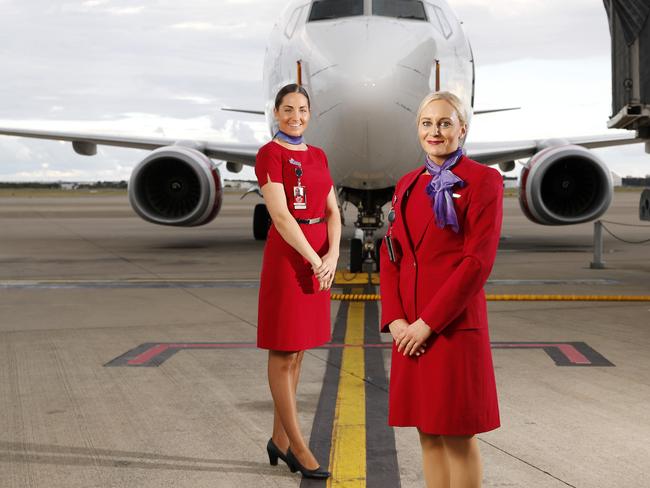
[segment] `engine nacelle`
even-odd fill
[[[566,225],[592,221],[604,214],[610,205],[613,197],[613,184],[610,171],[603,162],[587,149],[574,145],[559,145],[545,148],[533,156],[525,166],[520,176],[519,201],[522,211],[531,221],[545,225]]]
[[[176,226],[196,226],[206,224],[215,218],[221,208],[223,193],[219,172],[208,157],[195,149],[182,146],[165,146],[152,151],[132,172],[128,189],[130,204],[137,214],[145,220],[156,224]]]

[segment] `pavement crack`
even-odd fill
[[[342,368],[341,365],[336,362],[321,357],[316,354],[312,353],[311,350],[306,350],[305,354],[319,360],[328,365],[330,365],[336,369],[344,373],[358,378],[363,381],[367,384],[372,386],[388,394],[388,388],[382,386],[376,383],[368,377],[361,378],[357,375]]]
[[[217,305],[216,305],[192,292],[186,288],[181,288],[181,290],[198,300],[207,305],[213,308],[221,311],[229,315],[254,328],[257,328],[257,324],[255,324],[236,314]]]
[[[570,483],[535,465],[509,452],[482,438],[477,436],[477,439],[482,442],[516,460],[558,481],[566,486],[573,488],[577,488],[576,486]]]
[[[162,278],[160,275],[148,269],[142,265],[130,259],[123,256],[118,253],[107,248],[75,231],[71,229],[61,222],[57,222],[58,226],[70,233],[74,235],[83,241],[121,260],[130,265],[132,265],[147,273],[152,275],[158,278]]]

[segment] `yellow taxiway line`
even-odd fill
[[[347,347],[343,349],[337,398],[332,431],[332,442],[330,454],[330,464],[329,468],[332,474],[327,483],[327,488],[366,488],[366,425],[365,372],[364,347]],[[359,302],[353,302],[349,304],[345,339],[345,343],[349,345],[364,345],[364,304]]]
[[[600,302],[646,302],[650,301],[650,295],[570,295],[536,294],[487,294],[485,298],[489,301],[577,301]],[[366,301],[379,301],[382,297],[378,294],[373,294],[353,293],[349,294],[331,293],[331,300],[359,302]]]
[[[368,284],[368,273],[361,272],[359,273],[353,273],[353,272],[338,270],[340,271],[336,271],[334,283],[337,285],[353,285]],[[371,273],[372,285],[379,285],[379,273]]]

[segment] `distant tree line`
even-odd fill
[[[49,183],[27,182],[20,182],[16,183],[12,182],[0,182],[0,188],[8,188],[12,189],[23,188],[28,188],[35,189],[33,188],[44,189],[56,189],[60,188],[61,184],[59,183]]]
[[[121,180],[123,181],[100,181],[92,183],[79,183],[77,188],[90,188],[94,189],[103,188],[110,188],[127,189],[127,181]]]
[[[0,182],[0,188],[21,189],[19,188],[40,189],[60,189],[65,186],[74,185],[74,188],[79,189],[103,189],[107,188],[122,189],[127,189],[127,181],[108,181],[86,182],[5,182]]]

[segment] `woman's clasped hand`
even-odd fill
[[[425,322],[420,319],[416,320],[413,324],[409,324],[405,319],[398,319],[389,324],[389,329],[397,347],[397,352],[410,356],[414,355],[419,356],[426,351],[426,341],[432,333],[432,331]]]
[[[319,282],[320,290],[329,290],[333,283],[335,276],[338,259],[338,255],[329,252],[322,256],[320,264],[316,264],[312,265],[313,272]]]

